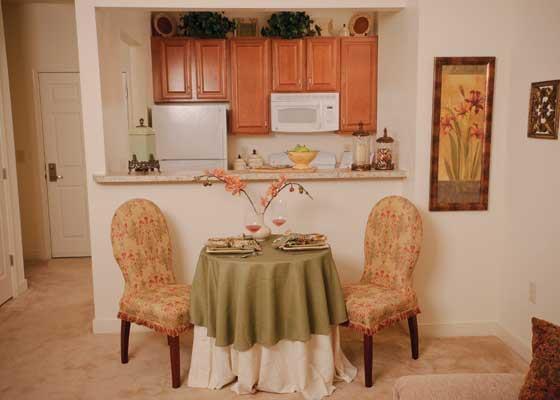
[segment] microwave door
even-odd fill
[[[292,104],[294,103],[280,104],[277,103],[274,108],[274,117],[275,125],[273,129],[280,132],[309,132],[318,131],[321,126],[320,122],[321,118],[321,107],[317,104]]]

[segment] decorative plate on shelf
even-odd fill
[[[349,23],[349,27],[350,33],[354,36],[366,36],[370,35],[373,30],[373,15],[366,13],[356,13],[351,19]]]
[[[163,13],[157,13],[153,18],[153,28],[157,34],[163,37],[171,37],[176,35],[177,29],[177,22],[173,16],[169,14]]]

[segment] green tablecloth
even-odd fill
[[[201,252],[192,286],[191,299],[191,320],[194,325],[207,327],[208,336],[215,338],[218,346],[232,345],[237,351],[245,351],[257,343],[267,346],[272,346],[282,339],[302,341],[308,341],[312,334],[329,335],[331,326],[347,321],[346,309],[340,282],[330,249],[300,252],[286,252],[272,248],[270,239],[263,244],[263,251],[261,255],[246,258],[207,254],[204,247]]]

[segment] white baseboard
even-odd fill
[[[121,320],[117,318],[111,319],[99,319],[97,318],[93,320],[93,334],[115,334],[120,333],[121,325]],[[146,327],[135,324],[131,324],[131,331],[134,332],[154,332]]]
[[[436,337],[449,337],[472,336],[496,336],[499,329],[498,323],[494,321],[470,321],[466,322],[442,323],[419,323],[419,332],[421,336]]]
[[[525,361],[530,362],[532,358],[532,351],[530,343],[526,343],[521,339],[515,335],[510,332],[502,326],[498,324],[498,329],[496,335],[498,337],[505,343],[515,352],[522,357]]]
[[[17,284],[16,293],[16,297],[24,293],[28,288],[28,284],[27,279],[23,279]]]

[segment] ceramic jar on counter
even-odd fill
[[[252,154],[248,157],[247,164],[250,169],[262,168],[264,165],[264,159],[259,155],[257,153],[255,149],[253,149]]]
[[[247,164],[243,158],[242,159],[241,155],[238,155],[237,159],[234,161],[233,168],[235,170],[246,170],[247,168]]]

